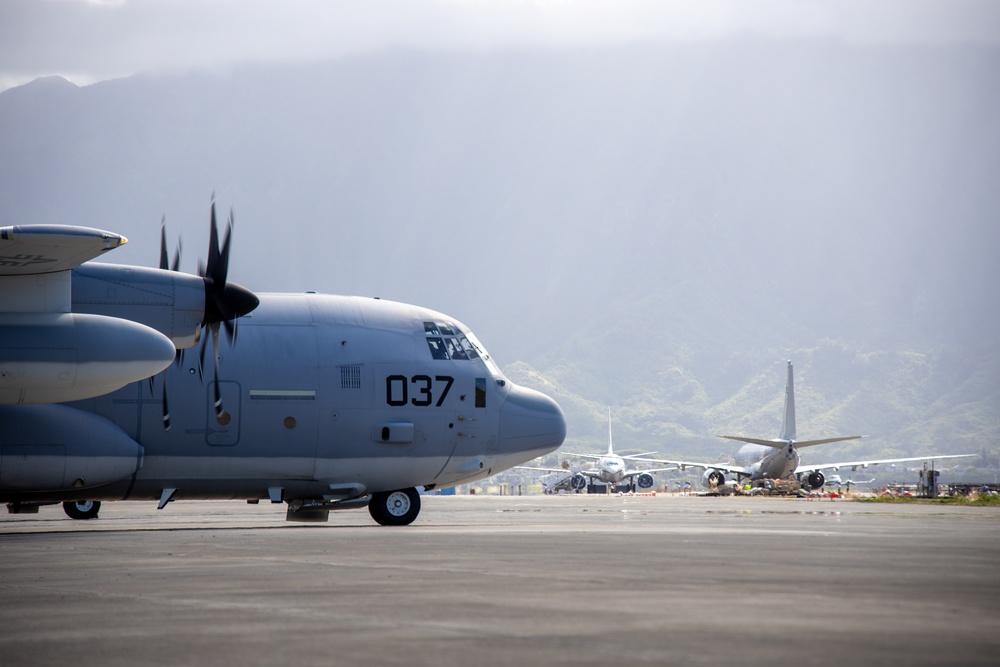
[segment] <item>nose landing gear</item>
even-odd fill
[[[368,506],[370,514],[375,521],[381,525],[391,525],[398,526],[411,524],[420,512],[420,496],[413,487],[394,491],[373,493]]]

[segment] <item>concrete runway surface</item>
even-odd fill
[[[0,515],[0,665],[409,665],[854,664],[883,665],[1000,664],[1000,510],[995,508],[871,504],[839,500],[657,496],[424,497],[421,516],[408,528],[377,527],[364,509],[331,514],[329,524],[286,524],[283,507],[232,502],[176,502],[157,512],[154,503],[105,503],[97,521],[72,521],[55,505],[35,515]]]

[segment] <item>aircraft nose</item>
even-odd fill
[[[566,424],[564,416],[558,404],[546,395],[531,389],[514,385],[511,389],[500,411],[499,446],[499,456],[517,458],[511,465],[516,465],[556,450],[563,443],[566,433]]]

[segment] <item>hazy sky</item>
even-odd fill
[[[55,73],[81,84],[152,70],[224,67],[248,61],[281,62],[306,61],[391,48],[464,49],[531,48],[651,40],[695,40],[749,33],[866,42],[923,42],[962,41],[1000,43],[1000,3],[993,0],[680,0],[371,0],[363,1],[297,0],[0,0],[0,90]]]

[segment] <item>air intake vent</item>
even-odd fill
[[[341,380],[341,389],[361,389],[362,384],[361,375],[361,365],[353,365],[351,366],[340,366]]]

